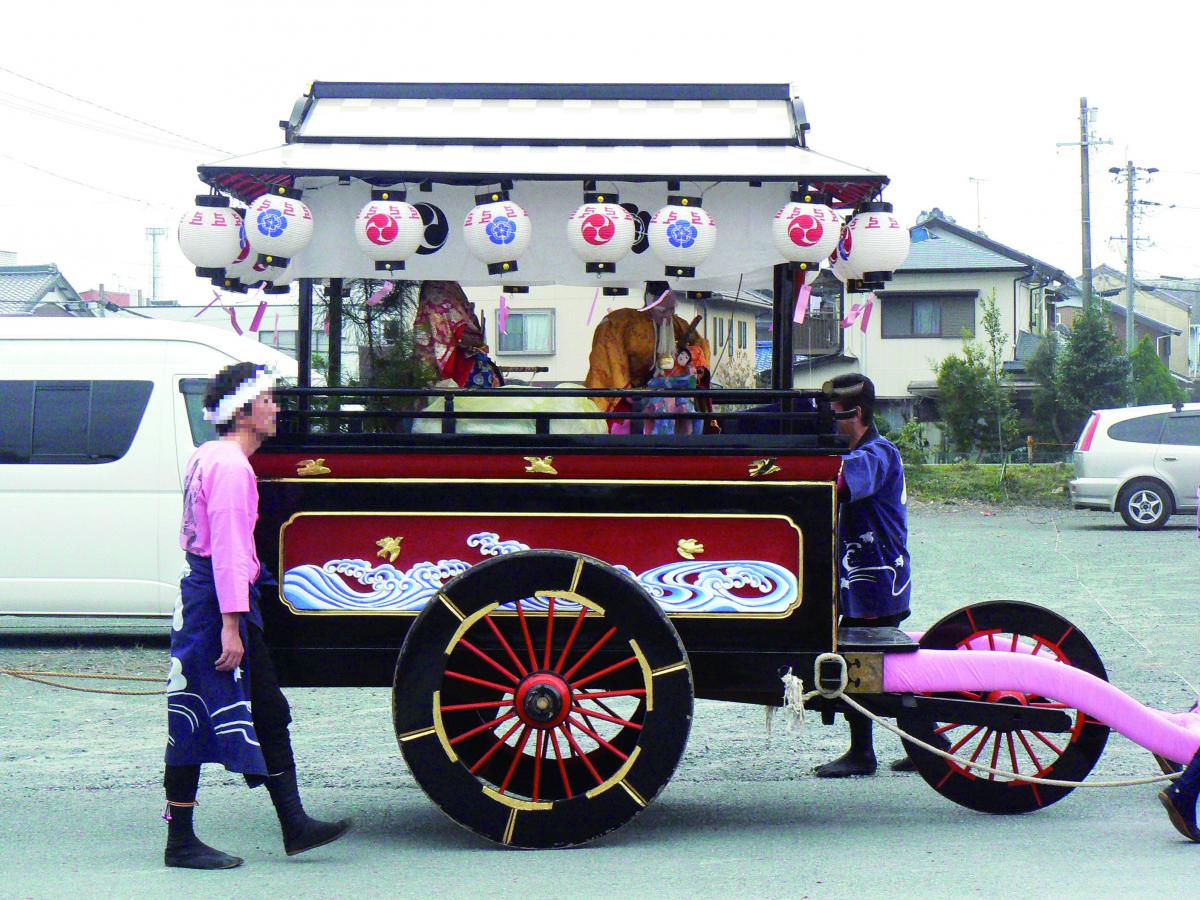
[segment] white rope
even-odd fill
[[[800,679],[792,674],[791,669],[781,678],[784,683],[784,709],[790,717],[789,730],[797,720],[802,726],[805,703],[819,696],[831,700],[839,700],[905,741],[963,767],[983,771],[1008,781],[1071,788],[1111,788],[1133,786],[1173,780],[1182,773],[1175,773],[1116,780],[1084,782],[1016,775],[945,751],[907,733],[891,722],[868,709],[845,693],[848,677],[844,658],[837,654],[825,653],[818,656],[814,668],[814,683],[818,688],[805,693]],[[839,684],[834,688],[822,689],[819,677],[820,665],[826,661],[837,661],[840,673]]]

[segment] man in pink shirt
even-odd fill
[[[251,788],[265,783],[279,816],[286,853],[293,855],[336,840],[349,830],[351,821],[325,822],[308,817],[299,797],[289,732],[290,710],[278,682],[263,635],[258,600],[261,588],[276,584],[257,559],[253,537],[258,507],[257,480],[247,458],[275,432],[277,407],[271,393],[275,378],[266,368],[242,362],[223,369],[211,382],[204,398],[205,418],[214,424],[219,438],[197,448],[187,468],[181,541],[188,563],[172,625],[171,662],[168,684],[168,736],[164,782],[167,799],[168,838],[164,858],[166,866],[202,869],[233,868],[244,860],[207,846],[194,835],[193,820],[201,763],[215,762],[243,775]]]

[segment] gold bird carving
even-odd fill
[[[552,464],[553,456],[541,457],[524,457],[525,461],[530,464],[524,468],[526,473],[537,474],[558,475],[557,471]]]
[[[378,557],[387,557],[389,563],[394,563],[400,554],[402,549],[403,537],[384,537],[376,542],[376,545],[381,548],[377,554]]]
[[[765,458],[753,461],[749,467],[749,476],[752,478],[763,477],[777,473],[782,471],[781,467],[776,464],[775,458]]]
[[[332,470],[324,465],[326,459],[322,458],[302,460],[298,463],[297,476],[314,476],[330,474]]]
[[[677,545],[677,552],[683,559],[694,560],[697,555],[704,553],[705,549],[704,545],[695,539],[680,539]]]

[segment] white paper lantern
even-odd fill
[[[468,248],[473,255],[487,265],[489,275],[500,275],[517,271],[519,258],[528,247],[532,236],[532,222],[526,211],[503,192],[499,191],[477,197],[477,205],[468,212],[463,224],[463,234]]]
[[[404,261],[415,253],[422,244],[424,228],[419,209],[404,201],[404,192],[392,190],[372,190],[372,200],[362,207],[355,220],[354,231],[357,244],[366,256],[373,260],[377,271],[393,271],[405,269]]]
[[[295,274],[295,266],[290,263],[287,267],[281,270],[273,267],[268,268],[264,274],[267,279],[262,286],[263,293],[271,295],[280,295],[289,293]]]
[[[184,212],[179,221],[176,237],[185,256],[196,268],[196,274],[201,277],[211,278],[223,276],[225,267],[238,255],[240,249],[242,222],[240,215],[230,207],[227,198],[203,195],[196,198],[196,204]]]
[[[313,218],[310,210],[300,199],[301,191],[282,187],[273,187],[270,192],[258,198],[250,208],[246,216],[246,234],[252,248],[258,255],[260,261],[272,266],[283,268],[293,257],[307,246],[313,235]]]
[[[270,272],[282,271],[261,261],[257,254],[251,250],[240,261],[236,261],[226,269],[224,289],[243,293],[248,289],[257,287],[270,277]]]
[[[824,202],[814,202],[801,199],[807,196],[824,201],[824,196],[797,192],[793,194],[793,200],[782,207],[775,216],[772,227],[772,234],[776,247],[787,261],[799,263],[819,263],[834,250],[838,242],[842,225],[841,217]]]
[[[884,202],[864,203],[847,224],[847,263],[866,281],[875,283],[889,279],[892,273],[904,263],[910,250],[910,239],[908,231],[893,213],[891,204]]]
[[[632,213],[620,205],[616,195],[587,195],[587,201],[576,210],[567,222],[567,239],[572,250],[585,264],[586,271],[590,273],[610,273],[616,270],[615,264],[630,252],[636,239],[636,224]]]
[[[668,276],[681,277],[694,277],[696,268],[714,249],[717,233],[717,224],[715,218],[700,206],[700,199],[689,197],[669,197],[667,206],[663,207],[652,217],[647,230],[647,235],[650,248],[665,265],[665,271]]]
[[[853,238],[848,227],[848,223],[843,223],[837,244],[829,258],[830,268],[835,277],[844,282],[860,279],[862,275],[861,271],[857,270],[849,258],[853,245]]]

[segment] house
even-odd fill
[[[76,315],[93,316],[93,312],[54,264],[26,266],[0,266],[0,316],[7,315],[62,316]]]
[[[1004,359],[1013,375],[1018,399],[1034,385],[1023,377],[1023,362],[1036,347],[1038,337],[1052,327],[1055,303],[1073,287],[1074,281],[1065,271],[959,224],[936,208],[922,215],[910,231],[913,241],[909,256],[882,292],[877,290],[864,331],[859,324],[839,330],[841,337],[840,360],[831,346],[825,348],[829,364],[796,368],[797,387],[816,387],[837,373],[861,370],[875,382],[880,412],[892,422],[909,418],[923,399],[935,400],[937,395],[935,368],[939,361],[962,350],[964,337],[983,340],[983,300],[995,296],[1005,337]],[[848,295],[843,302],[843,311],[866,301],[866,295]],[[799,337],[793,347],[800,352]]]
[[[1189,354],[1191,303],[1182,296],[1160,287],[1134,280],[1134,320],[1135,342],[1150,336],[1163,363],[1180,380],[1191,380],[1191,362]],[[1126,275],[1104,264],[1093,271],[1093,295],[1106,301],[1115,333],[1124,340],[1126,333]],[[1058,322],[1068,327],[1082,307],[1081,297],[1069,297],[1057,303]]]

